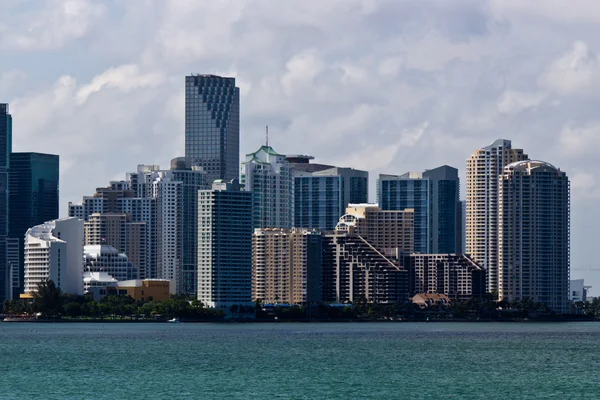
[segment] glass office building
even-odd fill
[[[445,165],[440,167],[420,173],[416,172],[410,172],[399,176],[393,175],[380,175],[377,184],[377,201],[383,210],[403,210],[409,208],[414,209],[415,226],[414,231],[414,253],[449,254],[460,252],[461,248],[461,236],[458,169]]]
[[[309,163],[313,156],[288,155],[287,160],[293,166],[294,184],[294,227],[327,230],[333,230],[346,210],[349,204],[368,203],[368,172],[349,168],[343,168],[327,165]]]
[[[208,182],[218,179],[230,180],[238,179],[239,167],[239,89],[235,85],[235,78],[212,75],[193,75],[185,77],[185,156],[188,161],[203,168],[207,172]]]
[[[10,158],[10,165],[9,182],[10,188],[9,205],[9,236],[19,239],[19,268],[18,289],[13,291],[13,295],[17,295],[23,287],[23,238],[28,229],[34,226],[42,224],[47,221],[58,219],[59,213],[59,155],[26,152],[24,153],[11,153]]]
[[[12,118],[9,112],[9,108],[8,104],[1,103],[0,106],[0,300],[6,299],[8,293],[6,281],[8,264],[7,255],[7,236],[9,232],[9,222],[8,218],[9,212],[9,169],[10,155],[12,147]]]

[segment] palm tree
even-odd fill
[[[53,316],[61,315],[63,310],[63,300],[61,296],[61,289],[57,287],[51,279],[44,280],[38,283],[37,291],[33,294],[35,308],[44,315]]]

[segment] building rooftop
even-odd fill
[[[524,160],[520,161],[514,162],[505,166],[505,170],[526,170],[530,171],[539,168],[550,168],[558,171],[558,168],[549,163],[543,161],[535,160]]]

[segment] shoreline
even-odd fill
[[[231,324],[275,323],[347,323],[349,324],[354,323],[358,324],[367,323],[472,323],[555,323],[578,322],[600,322],[600,320],[588,317],[577,318],[569,317],[570,318],[538,319],[521,319],[517,318],[511,319],[433,319],[426,320],[420,319],[386,320],[352,319],[341,319],[337,320],[325,319],[311,319],[283,320],[263,319],[265,320],[247,319],[211,320],[192,320],[180,319],[181,323],[208,323]],[[105,323],[113,324],[132,323],[152,323],[161,324],[168,323],[168,320],[132,319],[37,319],[15,318],[8,317],[0,321],[0,322],[9,323]]]

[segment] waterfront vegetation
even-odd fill
[[[482,299],[456,300],[449,305],[434,305],[424,308],[410,302],[391,304],[378,304],[370,303],[363,299],[347,304],[311,303],[307,305],[263,305],[260,300],[256,300],[256,306],[232,305],[226,314],[224,310],[205,307],[200,301],[179,296],[175,296],[163,301],[137,301],[129,296],[119,295],[109,295],[96,302],[89,296],[79,296],[64,293],[50,280],[39,284],[38,289],[30,303],[19,300],[8,300],[4,302],[3,313],[18,318],[32,318],[36,316],[41,319],[124,321],[162,321],[173,318],[179,318],[185,321],[221,321],[225,320],[242,321],[254,320],[263,321],[367,321],[385,320],[410,321],[431,320],[436,321],[460,320],[465,321],[474,320],[515,320],[534,319],[553,320],[561,318],[543,306],[530,300],[512,302],[502,301],[498,302],[495,295],[491,294]],[[575,309],[580,318],[593,319],[600,316],[600,299],[594,299],[590,302],[575,303]]]

